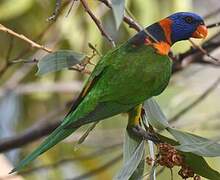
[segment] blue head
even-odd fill
[[[174,14],[173,14],[168,17],[161,20],[151,25],[146,28],[151,35],[158,41],[156,46],[154,46],[158,51],[161,54],[168,54],[170,48],[174,43],[182,40],[186,40],[190,38],[204,38],[206,37],[208,33],[207,28],[204,23],[204,20],[198,15],[194,13],[186,12],[179,12]],[[129,41],[133,44],[137,45],[141,45],[145,43],[149,45],[149,39],[153,42],[149,36],[144,32],[146,31],[141,31],[132,38]]]
[[[167,19],[169,19],[171,23],[171,37],[170,37],[172,44],[178,41],[185,40],[191,38],[191,37],[196,38],[205,38],[207,35],[207,29],[204,23],[204,22],[203,18],[198,15],[194,13],[186,12],[179,12],[174,14],[173,14],[166,18]]]

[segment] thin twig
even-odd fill
[[[1,24],[0,25],[0,31],[6,32],[7,33],[20,39],[28,43],[33,47],[44,50],[45,51],[49,53],[53,52],[52,49],[50,49],[41,45],[40,45],[35,42],[31,40],[25,36],[21,34],[19,34],[12,30],[6,27]]]
[[[217,62],[213,60],[214,61],[208,60],[208,61],[203,58],[204,54],[197,48],[190,48],[190,49],[183,53],[177,55],[176,59],[173,63],[173,73],[175,73],[185,68],[189,65],[193,63],[208,64],[215,66],[220,66],[220,63]],[[202,48],[206,50],[209,53],[214,50],[220,46],[220,42],[216,41],[217,40],[220,38],[220,32],[218,32],[215,34],[202,44]]]
[[[125,14],[123,19],[125,23],[129,25],[129,27],[134,29],[138,32],[142,30],[142,29],[139,24],[130,17],[126,15]],[[110,1],[108,0],[97,0],[99,1],[106,5],[108,8],[112,9],[112,6]]]
[[[210,55],[205,49],[198,45],[193,42],[193,40],[189,39],[189,40],[193,47],[199,50],[205,55],[213,60],[217,62],[220,62],[218,59]]]
[[[5,73],[8,68],[9,66],[10,68],[10,63],[6,62],[4,66],[0,69],[0,76],[1,76]]]
[[[156,177],[160,175],[162,173],[163,173],[166,168],[164,165],[163,167],[162,167],[157,171],[156,176]]]
[[[83,143],[90,133],[96,126],[99,122],[99,121],[95,122],[85,131],[85,133],[78,139],[80,140],[78,140],[76,145],[79,145]]]
[[[42,30],[42,32],[34,39],[37,40],[42,39],[43,35],[52,27],[53,23],[50,23],[47,27]],[[30,48],[30,46],[29,46],[23,50],[19,53],[18,54],[15,59],[20,59],[29,52]],[[9,67],[15,63],[12,62],[11,64],[11,61],[7,61],[5,65],[1,70],[0,68],[0,73],[1,75],[4,74]],[[10,36],[13,37],[15,36]]]
[[[97,54],[100,56],[102,56],[101,51],[100,53],[96,47],[96,45],[92,45],[91,43],[88,43],[89,48],[92,49],[94,55]]]
[[[170,169],[171,179],[172,180],[174,180],[173,169],[172,168],[168,168]]]
[[[61,6],[62,0],[56,0],[55,7],[54,11],[51,16],[47,18],[47,21],[55,21],[56,20],[58,15],[61,8]]]
[[[7,64],[10,58],[13,47],[14,43],[14,36],[10,36],[9,46],[8,49],[5,60],[6,60]]]
[[[169,118],[169,123],[174,123],[176,121],[190,110],[201,102],[217,88],[220,82],[220,76],[210,87],[195,100],[189,105],[183,109],[175,115],[170,119]]]
[[[111,43],[113,47],[115,47],[115,43],[110,35],[108,35],[108,34],[104,29],[101,23],[96,17],[90,9],[86,1],[87,0],[80,0],[82,5],[83,5],[83,6],[85,10],[89,15],[95,23],[103,36]]]
[[[138,23],[140,28],[144,31],[146,35],[150,37],[154,42],[158,42],[158,41],[150,32],[149,33],[147,29],[143,27]],[[125,7],[126,12],[130,17],[130,18],[134,20],[135,19],[133,14],[126,8]],[[135,22],[137,22],[136,20]]]
[[[218,23],[214,23],[206,26],[208,27],[206,28],[212,28],[220,26],[220,22],[216,22]]]
[[[139,32],[139,31],[143,30],[153,41],[157,42],[157,40],[143,27],[138,23],[136,22],[138,21],[134,20],[134,16],[132,14],[127,8],[125,8],[126,12],[129,15],[124,15],[124,19],[123,17],[124,22],[126,22],[129,26],[130,27],[134,29]],[[112,9],[112,7],[111,3],[107,0],[98,0],[103,3],[108,7],[111,9]]]
[[[14,42],[14,37],[12,36],[10,36],[10,38],[8,50],[6,55],[5,62],[4,66],[0,69],[0,73],[1,75],[4,74],[4,73],[8,68],[10,65],[9,59],[13,48]]]
[[[86,66],[78,64],[74,66],[67,69],[77,71],[84,74],[89,74],[87,75],[91,74],[91,71],[90,70],[86,68]]]
[[[42,39],[47,32],[52,28],[55,23],[55,21],[50,22],[52,23],[48,23],[48,25],[38,34],[40,35],[37,35],[34,39],[34,41],[38,41]],[[19,59],[23,57],[29,52],[30,48],[30,46],[29,46],[23,50],[19,53],[15,59]],[[64,2],[60,10],[60,14],[62,13],[65,8],[69,3],[68,1],[64,1]]]
[[[31,60],[24,59],[14,60],[9,61],[10,64],[25,63],[37,63],[40,61],[35,58]]]
[[[74,3],[78,0],[72,0],[72,2],[68,11],[66,15],[64,16],[67,17],[68,17],[70,13],[71,12],[74,5]]]

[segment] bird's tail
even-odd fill
[[[12,173],[20,170],[27,165],[32,161],[38,157],[40,155],[48,150],[59,142],[61,141],[74,132],[77,128],[65,129],[64,130],[62,126],[60,126],[54,130],[42,143],[42,144],[29,155],[16,165],[14,169],[10,172],[10,174]]]

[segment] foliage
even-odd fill
[[[54,52],[47,55],[42,58],[38,63],[38,70],[37,74],[39,75],[43,75],[47,73],[53,72],[61,70],[65,68],[69,68],[75,65],[81,63],[85,58],[87,56],[81,53],[77,53],[73,51],[67,50],[60,50],[55,52]]]

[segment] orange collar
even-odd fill
[[[161,55],[168,55],[170,51],[170,47],[171,47],[169,43],[163,41],[159,42],[153,42],[148,38],[145,39],[145,43],[146,45],[150,45],[152,46],[156,49],[156,53],[160,54]]]
[[[162,20],[159,22],[159,23],[164,32],[166,39],[167,42],[171,45],[172,44],[171,37],[171,30],[172,20],[168,19],[170,18],[166,18]]]
[[[168,55],[168,54],[170,50],[170,45],[168,43],[161,41],[163,42],[154,43],[152,44],[153,46],[157,51],[156,52],[161,55]]]

